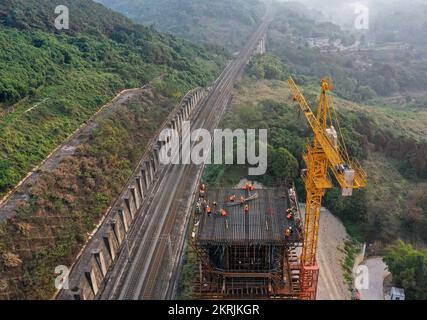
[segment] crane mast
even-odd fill
[[[333,186],[328,173],[330,169],[343,190],[343,196],[350,196],[353,189],[365,188],[367,181],[367,175],[357,162],[350,161],[346,149],[340,146],[334,127],[328,128],[328,123],[330,119],[330,105],[327,93],[333,87],[326,79],[322,79],[319,104],[315,115],[301,92],[291,77],[288,82],[293,98],[298,104],[303,112],[314,134],[314,140],[306,146],[307,152],[303,157],[307,167],[306,174],[302,177],[305,184],[307,195],[304,222],[304,244],[301,256],[301,279],[302,299],[314,300],[316,298],[319,269],[316,259],[321,207],[325,191]]]

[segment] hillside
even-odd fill
[[[69,31],[60,32],[53,28],[54,9],[56,2],[48,0],[39,1],[15,0],[0,3],[0,94],[0,196],[6,193],[59,143],[83,123],[104,104],[124,88],[141,87],[151,81],[167,95],[177,100],[191,88],[209,83],[219,72],[226,60],[223,56],[169,35],[162,34],[150,28],[133,24],[130,20],[91,1],[83,0],[64,1],[73,13]]]
[[[264,13],[265,9],[263,2],[259,0],[218,0],[214,1],[206,0],[96,0],[107,6],[124,14],[136,22],[146,25],[153,25],[158,29],[192,41],[193,42],[216,44],[226,47],[231,50],[239,50]]]

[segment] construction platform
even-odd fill
[[[191,245],[199,259],[199,268],[195,277],[194,298],[202,299],[298,299],[300,295],[300,266],[298,256],[298,252],[302,246],[303,237],[298,208],[294,208],[295,215],[293,219],[287,219],[287,209],[294,206],[297,201],[291,199],[287,189],[258,189],[250,192],[240,189],[207,189],[204,199],[213,210],[210,215],[204,210],[195,216],[195,225]],[[236,195],[236,202],[229,202],[230,195]],[[288,228],[292,228],[293,232],[290,236],[284,233]],[[241,196],[248,200],[242,205],[239,200]],[[227,212],[226,217],[220,214],[222,208]],[[245,214],[245,205],[249,205],[249,212]]]
[[[196,242],[201,245],[206,244],[232,244],[236,245],[265,244],[278,245],[293,242],[300,242],[302,235],[297,231],[296,221],[297,217],[291,220],[287,219],[286,214],[286,210],[290,207],[287,192],[283,190],[271,189],[261,189],[253,191],[252,194],[258,194],[258,198],[247,202],[249,206],[249,213],[245,214],[244,209],[244,205],[240,205],[238,200],[241,196],[246,197],[245,190],[239,189],[214,189],[208,191],[206,197],[210,203],[217,202],[217,206],[213,210],[212,215],[201,214],[199,219],[200,223],[196,237]],[[289,237],[285,238],[285,230],[290,227],[295,232]],[[234,205],[227,200],[230,195],[236,195],[237,200]],[[227,217],[221,217],[217,211],[223,208],[227,211]]]

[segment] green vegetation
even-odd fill
[[[275,185],[287,181],[293,180],[298,174],[298,162],[294,155],[301,154],[304,141],[305,129],[299,129],[297,115],[286,103],[275,101],[266,97],[262,100],[251,100],[254,95],[246,96],[247,86],[254,80],[245,77],[240,86],[241,89],[236,96],[232,106],[225,115],[220,125],[223,128],[229,128],[233,130],[238,128],[245,129],[256,128],[267,129],[269,144],[267,147],[268,155],[268,164],[267,173],[262,176],[247,176],[247,168],[243,166],[208,165],[205,171],[205,181],[211,184],[227,184],[235,184],[245,177],[249,179],[255,180],[266,185]],[[250,71],[253,65],[259,62],[255,62],[249,68]]]
[[[345,259],[342,265],[342,266],[344,270],[344,278],[348,286],[350,291],[353,289],[353,270],[356,256],[360,253],[360,243],[359,243],[355,240],[346,240],[344,246],[344,251],[346,255]]]
[[[401,241],[398,241],[386,249],[386,255],[384,256],[384,260],[393,276],[393,281],[396,286],[404,288],[406,299],[411,300],[423,300],[427,299],[427,249],[416,249],[412,246]]]
[[[187,248],[184,258],[183,263],[184,264],[183,269],[180,280],[177,297],[178,300],[188,300],[192,299],[193,288],[195,282],[194,277],[198,270],[198,263],[197,254],[191,248]]]
[[[0,293],[0,297],[11,299],[50,299],[55,292],[54,283],[55,276],[54,271],[57,265],[71,266],[76,256],[99,221],[119,194],[145,150],[146,145],[156,131],[160,123],[164,121],[175,103],[174,99],[165,97],[153,87],[147,87],[145,93],[133,97],[127,104],[100,114],[95,120],[91,130],[82,136],[74,154],[61,161],[54,170],[39,172],[37,180],[29,186],[27,191],[30,200],[19,206],[17,216],[0,223],[0,269],[1,279],[7,282],[9,290]],[[15,266],[9,265],[1,258],[3,253],[13,253],[23,262]]]
[[[126,18],[90,1],[64,1],[72,12],[71,31],[53,32],[54,1],[28,1],[14,0],[0,4],[0,95],[0,197],[8,191],[55,147],[84,122],[121,89],[143,86],[151,81],[165,94],[177,100],[191,88],[207,85],[219,72],[225,61],[224,56],[156,31],[151,28],[135,25]]]
[[[274,80],[272,79],[281,80],[286,80],[287,71],[284,65],[279,58],[271,54],[264,54],[266,55],[259,56],[251,60],[247,73],[251,76],[255,77],[258,80],[263,79]]]
[[[164,31],[194,42],[214,44],[234,50],[238,50],[244,45],[245,41],[255,27],[259,22],[264,13],[265,9],[264,3],[259,0],[216,0],[214,1],[208,0],[99,0],[98,1],[111,8],[125,14],[136,22],[146,25],[153,25],[160,30]]]

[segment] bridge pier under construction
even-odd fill
[[[208,191],[202,201],[208,206],[214,206],[214,210],[209,215],[203,208],[195,217],[195,224],[191,246],[198,257],[198,267],[195,276],[193,295],[197,299],[300,299],[301,292],[299,255],[303,241],[303,234],[299,212],[295,204],[295,197],[290,197],[287,189],[270,189],[264,188],[252,192],[252,196],[248,198],[243,202],[232,202],[228,200],[230,195],[239,199],[248,195],[241,189],[217,189]],[[292,208],[292,215],[288,214]],[[292,230],[288,234],[285,230]],[[220,214],[224,210],[226,214]]]

